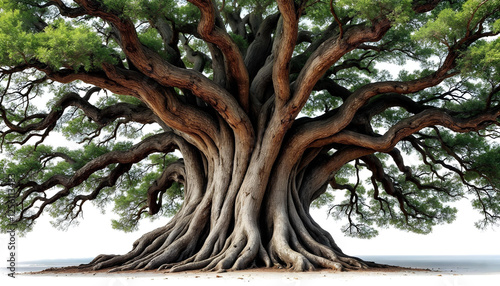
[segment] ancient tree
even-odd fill
[[[311,206],[326,205],[334,217],[345,221],[344,230],[348,235],[370,237],[387,225],[427,234],[435,224],[453,221],[456,210],[450,202],[467,197],[483,216],[479,228],[497,223],[500,215],[500,147],[495,142],[499,134],[500,98],[500,0],[465,0],[271,1],[245,0],[223,1],[117,0],[0,0],[0,102],[2,159],[0,166],[2,229],[28,232],[43,212],[52,214],[55,226],[64,227],[79,219],[88,201],[104,208],[110,204],[121,217],[113,222],[113,227],[133,231],[140,218],[161,215],[172,216],[167,224],[138,238],[131,251],[122,255],[100,255],[86,267],[97,269],[169,269],[176,271],[191,269],[221,270],[279,266],[301,271],[317,268],[354,269],[374,265],[343,253],[332,237],[315,222],[309,213]],[[48,144],[56,135],[73,144]]]

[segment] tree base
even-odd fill
[[[118,271],[110,271],[110,269],[106,269],[94,270],[90,264],[83,264],[78,266],[56,267],[49,268],[38,272],[32,272],[32,274],[92,274],[101,273],[103,274],[112,272],[115,273]],[[372,262],[367,262],[372,265],[362,269],[355,269],[343,270],[346,271],[387,272],[410,271],[429,271],[429,269],[422,269],[408,268],[396,266],[379,264]],[[246,269],[256,273],[272,272],[281,273],[298,273],[295,271],[278,266],[274,266],[272,267],[257,267]],[[131,273],[162,273],[166,274],[171,273],[171,271],[165,270],[129,270],[122,272]],[[211,271],[195,270],[185,271],[194,275],[198,273],[203,272],[207,273]],[[320,271],[326,271],[329,273],[336,273],[339,271],[324,269],[317,269],[309,272]],[[232,271],[224,270],[216,272],[212,271],[214,273],[226,273]]]
[[[317,242],[305,244],[294,238],[288,240],[290,241],[272,239],[267,248],[259,241],[243,235],[231,235],[227,240],[223,248],[216,254],[203,258],[202,254],[204,247],[194,248],[188,252],[190,245],[197,245],[195,238],[188,240],[185,235],[172,242],[168,242],[169,231],[165,232],[169,225],[146,234],[134,243],[134,247],[129,253],[122,255],[99,255],[89,263],[78,266],[79,271],[99,271],[104,270],[108,272],[131,271],[145,271],[152,270],[173,272],[188,271],[192,270],[221,272],[248,269],[280,269],[294,271],[312,271],[322,269],[330,269],[336,271],[342,271],[383,268],[388,266],[345,255],[341,251]]]

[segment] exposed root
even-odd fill
[[[270,213],[266,222],[260,221],[263,225],[258,226],[256,217],[252,217],[248,220],[238,217],[233,225],[227,220],[211,221],[206,212],[210,213],[209,200],[202,200],[193,211],[175,218],[167,225],[147,233],[134,243],[134,247],[129,253],[122,255],[100,255],[85,267],[90,267],[95,270],[108,268],[110,272],[133,270],[168,270],[172,272],[195,270],[224,272],[258,267],[272,267],[285,268],[295,271],[311,271],[317,269],[332,269],[336,271],[363,269],[383,266],[345,255],[335,243],[329,234],[316,224],[304,209],[300,203],[296,203],[293,197],[288,196],[288,208],[275,208],[274,212]],[[264,227],[267,222],[272,228]]]
[[[295,235],[291,235],[290,242],[283,240],[275,240],[270,244],[271,259],[275,265],[282,265],[285,267],[294,271],[309,271],[319,269],[331,269],[337,271],[343,271],[365,269],[378,266],[376,264],[369,262],[368,263],[358,258],[350,257],[346,256],[341,253],[337,253],[332,249],[322,255],[316,254],[310,251],[297,240]],[[312,248],[309,245],[308,248]]]
[[[116,267],[110,268],[109,272],[113,272],[131,270],[149,270],[154,269],[175,272],[194,270],[224,272],[244,269],[256,267],[272,267],[285,268],[295,271],[312,271],[318,269],[332,269],[338,271],[364,269],[372,267],[384,267],[383,265],[379,265],[372,262],[366,262],[361,259],[339,255],[332,250],[327,257],[317,255],[309,251],[296,240],[290,244],[282,244],[272,243],[267,251],[260,242],[256,244],[248,241],[242,241],[236,244],[230,243],[218,254],[200,261],[195,261],[195,255],[183,261],[160,264],[159,261],[165,260],[166,256],[155,253],[146,256],[141,259],[129,261],[123,265]],[[100,257],[84,267],[92,266],[95,269],[102,269],[103,264],[117,258],[123,259],[119,256],[109,256],[107,260],[103,260],[105,256]],[[168,253],[172,256],[172,251]]]
[[[176,272],[192,270],[215,271],[221,272],[245,269],[253,267],[272,267],[285,268],[295,271],[311,271],[317,269],[332,269],[338,271],[353,270],[384,266],[345,255],[340,251],[317,241],[309,233],[304,225],[296,219],[293,223],[289,223],[279,231],[275,231],[267,247],[262,243],[262,239],[258,231],[252,230],[251,232],[242,228],[236,228],[226,240],[224,246],[215,254],[205,257],[206,245],[200,245],[199,240],[207,237],[187,231],[172,241],[171,235],[177,232],[171,227],[164,227],[153,231],[145,235],[134,244],[134,248],[129,253],[122,255],[99,255],[90,264],[80,266],[85,269],[90,267],[95,270],[109,268],[109,272],[132,270],[168,270],[172,272]],[[216,240],[212,240],[211,248],[215,249]],[[323,237],[320,241],[329,241],[328,237]]]

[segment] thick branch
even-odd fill
[[[331,176],[342,167],[349,162],[367,155],[373,154],[375,151],[365,148],[353,146],[350,146],[337,151],[332,155],[325,158],[320,158],[312,163],[309,170],[306,171],[310,174],[314,174],[314,176],[307,176],[308,181],[303,183],[304,186],[301,190],[300,196],[304,201],[304,205],[308,205],[321,194],[316,191],[321,190],[325,190],[323,186],[334,178]]]
[[[443,126],[457,132],[469,132],[485,128],[486,126],[494,123],[500,116],[500,109],[498,106],[496,109],[467,119],[455,118],[443,111],[435,109],[426,110],[395,125],[385,135],[378,137],[370,136],[347,130],[343,131],[327,140],[319,140],[309,146],[312,148],[316,148],[325,146],[333,143],[344,144],[347,146],[353,146],[338,151],[327,161],[322,160],[314,162],[314,169],[308,171],[316,175],[309,177],[318,179],[313,179],[307,184],[307,188],[302,191],[307,193],[301,195],[313,201],[316,190],[320,189],[328,179],[332,173],[339,169],[346,163],[360,157],[377,152],[390,152],[399,141],[426,127],[437,125]],[[394,158],[398,158],[394,153]]]
[[[86,116],[102,126],[107,126],[118,118],[124,118],[128,121],[132,121],[145,124],[153,123],[158,121],[157,117],[152,113],[150,109],[145,106],[140,106],[127,103],[119,103],[105,108],[101,110],[88,102],[91,92],[88,92],[84,98],[80,97],[77,93],[71,92],[62,97],[52,108],[51,112],[47,114],[36,114],[27,117],[17,125],[10,121],[7,116],[6,111],[0,107],[1,117],[9,130],[0,133],[3,137],[11,133],[26,134],[35,131],[45,130],[45,134],[49,134],[54,128],[66,109],[71,106],[76,107],[82,110]],[[34,119],[39,119],[39,122],[28,124],[23,126],[22,123]],[[99,90],[94,88],[89,91],[95,92]]]
[[[346,127],[352,121],[358,110],[364,106],[368,100],[377,95],[390,93],[405,94],[414,93],[439,84],[444,80],[457,74],[449,71],[456,66],[456,60],[459,55],[459,51],[454,51],[449,53],[442,65],[435,73],[420,79],[405,82],[393,81],[381,82],[368,84],[360,88],[351,94],[340,108],[323,117],[304,124],[297,127],[294,135],[288,144],[297,148],[305,148],[314,141],[322,140],[325,134],[336,134]]]
[[[297,40],[298,34],[298,23],[300,11],[296,11],[295,3],[292,1],[284,1],[280,0],[278,3],[278,7],[281,13],[281,17],[276,32],[278,38],[274,41],[273,52],[274,59],[273,70],[273,80],[274,90],[277,100],[276,102],[282,105],[287,102],[291,94],[289,82],[290,63]]]
[[[79,80],[110,91],[114,93],[138,97],[138,94],[130,88],[119,84],[115,81],[107,77],[105,73],[101,71],[96,71],[86,72],[67,69],[53,70],[48,66],[32,58],[29,63],[22,64],[12,67],[8,70],[2,70],[2,74],[12,74],[18,72],[22,72],[32,68],[44,72],[47,76],[47,78],[61,83],[68,83]]]
[[[410,215],[405,206],[406,205],[411,205],[402,193],[400,189],[396,188],[394,184],[392,179],[385,172],[383,166],[379,159],[374,155],[368,155],[361,158],[367,165],[369,170],[372,172],[372,181],[376,180],[381,183],[387,194],[397,199],[399,204],[399,207],[403,214],[407,217]]]
[[[247,141],[246,144],[251,144],[245,139],[253,137],[253,130],[249,119],[246,113],[232,95],[199,72],[176,67],[165,61],[158,54],[142,45],[138,38],[135,28],[132,22],[110,12],[103,11],[101,5],[94,1],[90,0],[78,0],[77,3],[84,7],[90,15],[96,16],[112,23],[120,33],[120,37],[122,48],[128,57],[141,72],[148,77],[165,86],[191,90],[193,94],[197,96],[214,108],[226,121],[233,129],[238,136],[243,141]],[[152,107],[156,106],[155,102],[160,102],[164,100],[153,94],[144,100]],[[114,68],[109,65],[106,68],[108,72]],[[204,29],[210,28],[210,24],[207,24]],[[204,7],[204,9],[214,9],[209,7]]]
[[[267,57],[268,57],[271,51],[271,33],[273,32],[280,17],[281,16],[277,13],[267,17],[260,25],[257,33],[254,40],[249,46],[246,53],[245,58],[245,64],[247,67],[250,79],[252,80],[263,66],[265,65]],[[252,81],[252,85],[255,83]]]
[[[229,79],[233,79],[236,83],[235,91],[238,95],[238,100],[243,108],[248,114],[249,108],[249,77],[243,58],[236,44],[227,33],[226,31],[216,26],[216,10],[212,2],[208,0],[190,0],[190,2],[197,6],[201,12],[201,18],[198,27],[198,31],[203,38],[208,42],[215,44],[223,53],[225,57],[227,68],[227,75]]]
[[[295,89],[292,100],[288,104],[288,110],[287,114],[291,114],[292,120],[298,114],[307,100],[318,80],[324,75],[326,71],[344,55],[353,50],[360,45],[367,42],[375,42],[381,39],[384,34],[391,28],[392,22],[387,18],[382,18],[368,25],[366,24],[353,26],[347,29],[343,29],[343,36],[341,39],[337,33],[327,39],[311,54],[294,84]],[[414,4],[412,8],[416,13],[424,13],[435,7],[440,1],[430,1],[420,2]]]
[[[328,69],[344,55],[353,50],[359,45],[365,42],[378,40],[390,29],[390,22],[387,20],[382,20],[370,26],[356,26],[345,31],[343,39],[339,39],[337,34],[331,37],[320,45],[309,58],[303,68],[294,84],[296,88],[292,99],[288,105],[288,109],[294,118],[308,99],[311,92],[316,84]]]
[[[147,194],[147,203],[149,210],[149,214],[153,215],[157,213],[160,209],[162,204],[162,194],[175,182],[184,183],[186,176],[184,164],[182,160],[169,164],[165,169],[162,174],[149,188]]]
[[[56,6],[61,14],[62,15],[66,17],[75,18],[86,15],[85,10],[80,7],[74,8],[73,8],[66,6],[62,0],[49,0],[46,4],[42,5],[37,4],[39,5],[33,4],[40,8],[44,8],[52,6]]]
[[[182,44],[186,53],[187,60],[191,62],[193,65],[193,69],[199,72],[203,72],[203,71],[205,67],[206,63],[210,61],[210,58],[206,55],[205,54],[198,51],[193,50],[189,45],[188,40],[182,35],[179,36],[179,37]]]
[[[409,97],[396,93],[391,93],[382,95],[373,100],[368,104],[364,107],[359,110],[359,113],[364,114],[370,119],[388,109],[392,107],[402,107],[407,111],[414,114],[421,112],[426,109],[433,107],[427,106],[414,101]]]
[[[353,93],[344,87],[338,84],[333,80],[329,78],[321,78],[314,87],[314,90],[325,90],[332,96],[342,98],[340,99],[345,100]]]
[[[19,221],[23,219],[34,220],[40,216],[45,207],[53,203],[63,197],[70,195],[70,190],[82,183],[94,173],[105,168],[110,165],[118,163],[122,167],[117,167],[108,178],[102,180],[100,186],[91,194],[87,196],[77,196],[74,201],[83,200],[88,200],[96,197],[101,189],[116,181],[118,177],[124,173],[129,169],[131,164],[139,162],[154,152],[159,152],[168,153],[174,151],[177,147],[177,140],[181,140],[177,136],[171,133],[161,133],[147,138],[127,151],[113,151],[105,154],[89,162],[77,171],[71,176],[55,175],[44,182],[40,184],[33,181],[25,183],[19,186],[20,190],[27,188],[22,195],[19,205],[24,205],[26,199],[35,193],[42,193],[45,195],[33,198],[31,203],[28,207],[24,207],[18,219]],[[46,198],[45,191],[58,185],[62,186],[63,190],[58,192],[50,198]],[[24,213],[34,206],[37,201],[41,201],[42,203],[37,212],[29,217],[25,217]]]
[[[444,111],[436,109],[428,109],[416,115],[401,121],[389,129],[383,136],[375,137],[347,130],[342,131],[326,140],[319,140],[310,145],[313,147],[318,147],[325,144],[338,143],[363,147],[382,152],[389,152],[400,140],[413,134],[424,128],[432,126],[443,126],[456,132],[467,132],[481,130],[497,121],[500,116],[500,108],[498,107],[489,111],[473,117],[465,119],[453,117]]]
[[[206,152],[208,147],[218,142],[218,137],[219,131],[216,123],[210,115],[194,106],[183,103],[173,89],[169,88],[164,88],[151,79],[142,79],[140,73],[129,70],[121,69],[111,65],[105,65],[104,67],[108,75],[124,85],[134,87],[139,96],[158,117],[170,127],[186,134],[190,142]]]

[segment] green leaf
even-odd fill
[[[47,64],[56,69],[64,67],[76,69],[82,68],[86,70],[99,69],[102,63],[107,62],[111,63],[115,61],[111,56],[111,51],[103,45],[103,40],[85,24],[77,24],[58,19],[46,26],[43,31],[38,31],[34,30],[32,16],[26,16],[25,12],[17,10],[4,10],[0,15],[0,49],[0,65],[11,66],[29,62],[34,59]]]

